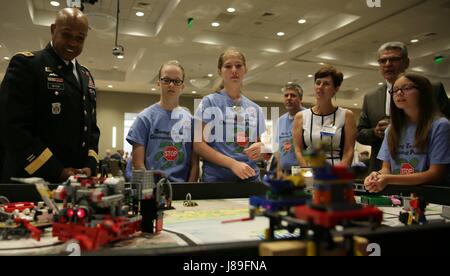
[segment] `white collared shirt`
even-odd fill
[[[76,66],[76,59],[74,59],[70,61],[64,60],[66,59],[61,58],[67,66],[70,63],[68,62],[72,62],[73,66],[73,73],[76,78],[79,83],[80,81],[77,71]],[[50,43],[54,50],[53,44],[52,40]]]
[[[390,93],[389,93],[392,88],[392,84],[390,84],[387,80],[386,82],[387,86],[386,95],[386,99],[385,112],[386,116],[390,116],[390,111],[391,97]]]

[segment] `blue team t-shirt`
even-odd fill
[[[279,160],[281,169],[290,171],[292,166],[298,166],[299,164],[296,157],[294,144],[292,132],[292,128],[294,117],[290,117],[289,113],[282,115],[278,120],[278,132],[277,139],[279,155]]]
[[[238,161],[246,163],[254,169],[257,175],[246,181],[259,181],[259,169],[256,162],[249,159],[242,151],[258,141],[258,139],[265,130],[265,122],[262,110],[258,105],[242,95],[239,102],[235,104],[225,91],[220,91],[204,97],[201,102],[195,113],[195,120],[206,124],[204,132],[210,134],[206,143],[215,150],[225,155]],[[241,181],[232,171],[227,168],[221,167],[204,159],[203,166],[202,182],[220,182]]]
[[[126,139],[131,145],[138,144],[145,146],[145,167],[149,170],[163,170],[172,182],[186,182],[189,175],[190,167],[190,161],[192,150],[192,127],[193,121],[192,116],[188,111],[181,107],[177,107],[172,111],[165,110],[157,103],[147,108],[138,115],[135,121],[130,129]]]
[[[405,175],[424,171],[428,170],[431,164],[446,164],[450,170],[450,122],[445,118],[439,118],[434,121],[429,132],[427,151],[421,153],[414,147],[415,135],[417,126],[416,124],[408,123],[402,133],[400,139],[400,144],[398,148],[398,153],[397,160],[393,159],[389,151],[387,137],[390,129],[388,128],[377,158],[383,161],[390,162],[391,170],[392,174]],[[450,180],[450,174],[447,174],[446,181]]]

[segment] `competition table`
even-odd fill
[[[262,241],[264,231],[269,225],[268,219],[264,217],[257,217],[253,220],[248,220],[229,223],[223,223],[224,221],[244,218],[249,216],[248,196],[253,195],[261,195],[265,193],[266,187],[260,183],[181,183],[173,185],[174,195],[173,210],[165,210],[164,215],[164,230],[156,235],[147,235],[137,234],[125,240],[114,243],[97,252],[83,252],[83,254],[110,255],[222,255],[258,256],[258,244]],[[440,221],[421,226],[404,226],[397,220],[401,207],[381,207],[384,213],[383,226],[377,229],[357,228],[346,231],[366,237],[371,241],[382,244],[384,255],[394,254],[413,254],[434,248],[435,252],[441,247],[435,245],[450,244],[450,224],[445,223],[440,214],[443,208],[437,204],[430,204],[426,211],[427,219],[431,221]],[[51,232],[49,228],[40,242],[30,239],[21,239],[4,241],[0,240],[0,255],[50,255],[67,254],[68,244],[62,244],[55,238],[51,237]],[[23,196],[29,197],[36,196],[32,186],[20,185],[1,186],[0,194],[10,191],[21,191],[19,198]],[[188,207],[183,204],[188,193],[197,206]],[[281,231],[275,237],[286,239],[293,238],[291,233]]]

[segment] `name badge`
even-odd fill
[[[323,126],[321,130],[321,135],[324,136],[330,136],[332,137],[336,135],[337,131],[337,127],[335,126]]]

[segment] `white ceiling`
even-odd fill
[[[85,12],[89,17],[92,29],[89,34],[83,54],[79,57],[79,62],[90,68],[101,93],[113,92],[158,93],[150,90],[154,87],[160,65],[167,60],[175,59],[180,61],[186,69],[187,78],[207,78],[208,73],[214,74],[210,85],[202,89],[195,88],[187,80],[186,95],[196,90],[199,96],[209,93],[216,78],[217,57],[228,46],[238,47],[245,53],[250,70],[245,81],[244,93],[256,101],[281,101],[280,88],[289,81],[297,81],[303,86],[306,93],[304,101],[312,104],[312,79],[307,76],[313,73],[324,63],[331,63],[344,73],[345,79],[337,98],[338,105],[356,108],[361,107],[363,94],[375,88],[382,80],[376,65],[376,50],[384,41],[397,40],[408,43],[411,59],[411,69],[422,73],[434,80],[442,81],[450,93],[450,0],[381,0],[381,8],[368,8],[366,0],[145,0],[120,0],[120,11],[118,44],[125,46],[125,59],[119,60],[111,54],[115,38],[116,0],[100,0],[94,5],[86,4]],[[52,7],[49,0],[0,0],[0,77],[4,74],[8,62],[2,57],[10,57],[16,52],[44,48],[50,38],[49,26],[53,21],[58,8]],[[436,65],[433,58],[437,55],[447,57],[442,64]],[[225,10],[233,6],[237,11],[231,15]],[[221,22],[221,26],[217,28],[210,26],[213,21]],[[145,11],[145,17],[136,17],[136,11]],[[188,28],[187,20],[194,17],[192,28]],[[299,18],[306,18],[307,24],[297,24]],[[413,44],[409,42],[414,38],[419,38],[420,42]],[[285,36],[280,38],[275,33],[285,31]],[[61,1],[61,7],[65,7],[67,0]]]

